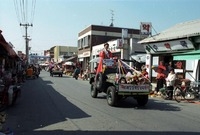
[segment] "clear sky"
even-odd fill
[[[91,24],[98,25],[104,25],[109,26],[111,23],[111,10],[113,10],[114,27],[133,28],[140,29],[140,22],[151,22],[154,28],[153,33],[159,33],[178,23],[200,19],[200,0],[0,0],[0,28],[3,32],[2,33],[7,42],[11,42],[14,46],[16,51],[21,51],[25,52],[25,40],[23,36],[25,35],[25,28],[20,24],[33,24],[33,27],[29,26],[28,29],[28,33],[30,40],[29,45],[31,48],[30,52],[41,53],[45,50],[47,50],[56,45],[65,46],[77,46],[78,34],[81,31]]]

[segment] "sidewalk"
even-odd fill
[[[188,103],[199,104],[200,106],[200,97],[199,99],[189,100],[183,100],[179,103]],[[149,95],[151,98],[160,99],[166,100],[159,94],[150,93],[150,95]],[[175,101],[176,103],[175,99],[170,100],[173,101]],[[169,100],[168,99],[168,101],[169,101]],[[177,103],[178,103],[179,102],[177,102]]]

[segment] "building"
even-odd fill
[[[60,62],[65,60],[69,58],[76,58],[73,56],[77,55],[77,51],[78,51],[77,47],[69,46],[55,46],[51,48],[50,47],[49,53],[50,51],[50,57],[52,61],[56,62]]]
[[[78,59],[81,64],[81,66],[84,70],[87,66],[91,66],[90,65],[89,61],[93,58],[92,50],[94,46],[100,45],[104,43],[122,38],[122,30],[125,29],[127,30],[127,38],[141,39],[140,40],[144,38],[144,37],[140,35],[140,30],[138,29],[122,28],[118,27],[104,26],[94,25],[90,25],[79,33],[78,36]],[[118,56],[116,53],[117,57],[118,57],[122,56],[118,54]]]
[[[164,61],[164,63],[168,64],[169,62],[173,62],[173,67],[178,76],[178,78],[186,78],[192,80],[192,81],[200,79],[200,65],[199,61],[200,57],[200,20],[193,20],[195,21],[190,21],[181,23],[174,26],[158,34],[140,41],[138,42],[143,45],[148,55],[147,64],[149,68],[148,69],[149,72],[151,77],[152,77],[152,81],[155,81],[156,72],[155,72],[151,69],[152,65],[158,65],[159,61]]]

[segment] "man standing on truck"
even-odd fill
[[[104,44],[104,48],[99,54],[100,59],[99,64],[97,70],[97,72],[95,73],[103,72],[103,59],[111,59],[112,58],[112,54],[111,51],[107,50],[109,49],[109,45],[110,44],[106,43]]]

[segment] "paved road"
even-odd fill
[[[88,81],[76,80],[67,76],[59,77],[50,77],[47,71],[41,71],[40,78],[33,80],[27,80],[25,84],[23,84],[21,98],[15,106],[7,109],[7,120],[3,127],[8,127],[12,129],[16,135],[64,135],[68,134],[83,135],[91,135],[95,134],[112,135],[116,134],[125,135],[165,135],[169,134],[184,135],[195,135],[200,134],[200,105],[188,103],[177,103],[174,101],[168,101],[157,98],[150,98],[150,99],[146,107],[138,108],[135,100],[131,98],[125,100],[120,103],[119,107],[111,107],[107,105],[104,94],[99,94],[97,99],[90,98],[89,89],[90,87]]]

